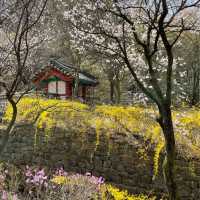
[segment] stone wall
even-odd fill
[[[18,165],[39,165],[53,167],[64,165],[65,169],[69,171],[82,173],[91,172],[95,175],[105,177],[108,182],[114,183],[121,187],[126,188],[131,192],[138,193],[156,192],[158,195],[166,192],[161,175],[154,181],[152,181],[153,169],[153,164],[152,153],[148,153],[148,157],[144,160],[144,154],[140,151],[145,144],[139,139],[132,138],[120,133],[113,135],[111,135],[109,139],[106,135],[101,135],[99,145],[97,145],[95,130],[84,134],[76,133],[66,130],[54,129],[53,133],[48,137],[45,136],[44,130],[37,131],[36,135],[33,127],[24,127],[22,131],[19,129],[14,137],[10,141],[3,155],[2,159]],[[181,199],[190,200],[196,200],[200,199],[200,161],[197,159],[186,160],[179,156],[177,159],[177,179],[179,188],[181,195]]]

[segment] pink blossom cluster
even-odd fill
[[[67,176],[69,174],[63,169],[65,168],[61,167],[55,171],[55,175],[58,176]]]
[[[102,184],[104,184],[105,180],[103,177],[97,177],[93,175],[89,172],[88,171],[85,175],[79,174],[78,173],[70,176],[71,179],[76,180],[84,179],[88,181],[90,183],[96,187],[97,191],[99,190]]]
[[[3,189],[1,199],[3,200],[7,200],[11,199],[14,200],[18,200],[17,194],[13,193],[15,194],[10,194],[10,193],[4,190]]]
[[[90,172],[88,172],[85,174],[88,178],[89,176],[89,181],[94,184],[96,185],[100,185],[104,183],[105,181],[105,179],[104,178],[100,176],[100,177],[93,176]]]
[[[100,185],[104,183],[105,181],[106,180],[102,177],[98,177],[94,176],[89,172],[88,171],[85,175],[89,181],[90,182],[95,185]],[[57,176],[68,176],[68,174],[64,169],[62,166],[61,168],[60,168],[56,170],[54,175]],[[70,177],[74,179],[76,179],[84,177],[84,175],[78,173],[70,176]]]
[[[26,183],[31,184],[38,186],[43,186],[47,187],[48,186],[48,182],[47,182],[48,177],[45,173],[44,169],[37,170],[37,169],[32,170],[29,166],[26,166],[26,170],[25,174],[26,178]]]
[[[105,179],[102,177],[97,177],[88,172],[85,175],[77,173],[78,174],[70,174],[65,171],[63,167],[61,167],[57,169],[53,172],[48,174],[49,175],[46,174],[44,168],[35,168],[27,166],[26,166],[24,174],[25,178],[26,186],[26,190],[30,196],[34,197],[39,195],[41,198],[43,194],[44,193],[50,190],[54,190],[58,189],[57,186],[50,181],[52,177],[58,176],[62,176],[67,177],[71,180],[75,180],[76,185],[77,184],[82,184],[87,185],[88,183],[93,185],[97,191],[98,192],[101,185],[104,184]],[[10,199],[14,200],[18,200],[19,198],[16,193],[15,193],[11,191],[6,191],[3,186],[6,177],[4,175],[0,176],[0,180],[2,183],[2,189],[0,189],[1,193],[0,199],[4,200],[8,200]],[[4,171],[5,174],[8,174],[8,171]]]

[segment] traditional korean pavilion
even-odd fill
[[[53,59],[51,60],[50,60],[49,64],[41,68],[37,72],[34,77],[33,82],[35,86],[37,92],[40,92],[50,97],[58,97],[64,99],[72,97],[74,86],[76,76],[75,75],[77,71],[75,67],[65,64],[63,62]],[[79,71],[79,81],[78,96],[84,100],[90,99],[93,94],[94,90],[94,89],[98,84],[98,82],[96,78],[90,74],[83,71]]]

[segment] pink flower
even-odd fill
[[[31,182],[34,183],[40,182],[38,181],[40,180],[38,176],[35,175],[32,180]]]
[[[45,175],[44,169],[43,169],[39,171],[38,170],[37,175],[42,177],[43,176]]]
[[[31,170],[27,170],[25,174],[28,178],[29,177],[33,175],[32,174]]]
[[[2,196],[2,200],[8,200],[8,196],[7,192],[3,190]]]
[[[3,180],[6,178],[2,175],[0,175],[0,179]]]
[[[98,180],[98,184],[103,184],[105,180],[103,177],[99,177]]]
[[[31,183],[37,186],[41,185],[45,185],[44,184],[48,178],[49,177],[45,176],[45,172],[44,169],[38,170],[36,169],[32,170],[28,167],[26,167],[27,170],[25,174],[28,178],[26,179],[26,183]]]
[[[17,200],[18,199],[17,194],[14,194],[13,196],[13,200]]]
[[[56,175],[61,176],[67,176],[68,174],[64,169],[62,166],[61,168],[57,169],[55,173]]]

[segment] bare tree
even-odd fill
[[[80,39],[87,41],[87,45],[91,44],[97,48],[101,48],[105,51],[113,52],[113,54],[117,53],[119,58],[123,61],[140,89],[157,105],[159,113],[158,122],[163,131],[165,142],[166,155],[163,164],[164,177],[168,191],[170,200],[178,199],[177,188],[175,180],[175,154],[176,156],[175,140],[171,110],[173,83],[173,75],[174,55],[173,48],[176,44],[184,31],[188,31],[195,30],[197,23],[196,19],[189,18],[190,11],[194,12],[198,11],[200,0],[180,0],[176,1],[166,0],[143,0],[127,1],[113,0],[73,1],[68,2],[68,11],[66,15],[71,22],[75,30],[81,33],[76,39],[77,41]],[[158,63],[161,54],[165,62],[162,66],[165,70],[164,76],[165,82],[164,87],[160,86]],[[141,65],[137,64],[141,61]]]
[[[10,137],[13,133],[15,123],[17,115],[17,104],[23,96],[30,88],[31,78],[33,74],[33,57],[36,47],[40,44],[42,40],[39,28],[39,23],[43,14],[48,0],[7,0],[2,2],[2,6],[1,15],[4,19],[1,25],[0,34],[1,34],[0,43],[0,87],[4,90],[6,98],[11,105],[13,110],[12,114],[12,118],[8,125],[3,138],[1,142],[0,149],[0,153],[2,153]],[[16,92],[18,92],[21,91],[20,95],[16,97]]]

